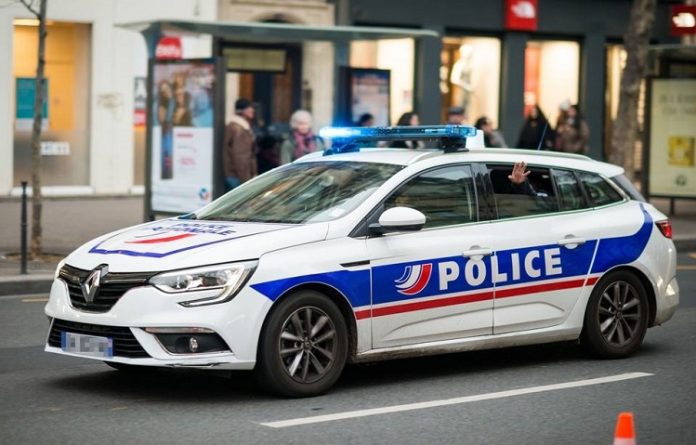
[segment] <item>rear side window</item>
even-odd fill
[[[529,167],[530,174],[527,178],[527,183],[520,186],[514,186],[508,177],[512,172],[513,164],[505,165],[487,165],[493,188],[495,201],[499,219],[543,214],[557,212],[558,205],[549,169],[543,168]]]
[[[615,185],[616,185],[620,188],[633,200],[642,202],[646,202],[646,200],[640,192],[636,188],[626,176],[622,174],[623,175],[618,175],[611,178]]]
[[[603,178],[597,174],[585,172],[580,172],[579,175],[581,181],[590,200],[590,204],[594,207],[602,206],[617,202],[624,201],[622,195],[610,184]]]
[[[553,174],[556,184],[559,201],[560,211],[567,211],[583,209],[587,207],[583,193],[579,183],[574,173],[566,170],[557,170],[553,169]]]

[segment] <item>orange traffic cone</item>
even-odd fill
[[[633,416],[633,412],[621,412],[618,417],[613,445],[636,445],[636,440]]]

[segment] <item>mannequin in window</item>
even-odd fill
[[[450,82],[459,88],[455,90],[455,96],[453,102],[460,103],[464,109],[468,109],[473,92],[472,79],[472,64],[474,52],[473,46],[469,44],[462,44],[459,48],[459,57],[453,65],[450,75]]]

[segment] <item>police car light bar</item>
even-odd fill
[[[443,139],[456,140],[462,140],[467,138],[476,136],[476,128],[471,126],[451,125],[431,125],[429,126],[363,127],[325,127],[320,130],[319,135],[324,138],[331,139],[349,140],[354,142],[365,141],[421,140]]]

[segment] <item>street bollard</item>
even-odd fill
[[[21,181],[22,188],[21,207],[21,253],[20,251],[21,259],[21,267],[20,274],[27,274],[27,189],[27,181]]]

